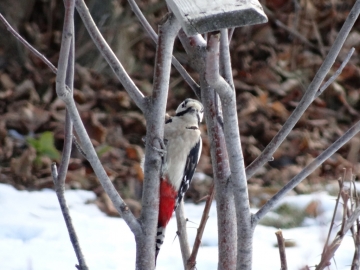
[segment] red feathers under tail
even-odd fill
[[[166,178],[162,178],[160,184],[160,198],[159,209],[158,226],[156,240],[156,251],[155,262],[157,257],[165,236],[165,229],[171,217],[174,210],[175,202],[177,193],[172,185],[168,182]]]

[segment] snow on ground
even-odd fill
[[[47,190],[30,192],[26,191],[18,191],[8,185],[0,184],[0,270],[41,270],[74,269],[77,261],[73,251],[58,203],[56,195],[53,190]],[[91,270],[120,270],[134,269],[135,255],[135,248],[134,237],[122,219],[107,217],[93,204],[86,204],[86,201],[96,198],[93,192],[66,190],[66,197],[87,263]],[[306,226],[293,229],[283,230],[284,237],[295,241],[298,246],[286,249],[288,265],[290,270],[296,270],[307,264],[311,266],[318,262],[331,218],[334,204],[334,198],[323,194],[316,194],[290,197],[284,198],[287,203],[303,206],[315,199],[321,201],[323,214],[315,219],[307,220]],[[274,247],[276,240],[275,234],[276,228],[260,226],[255,229],[253,269],[280,269],[278,249]],[[216,207],[215,202],[212,207],[197,260],[197,270],[208,270],[217,269],[217,238]],[[173,217],[168,226],[165,241],[159,254],[157,270],[172,270],[183,269],[179,245],[175,238],[176,223]],[[353,243],[351,237],[346,236],[343,243],[337,253],[336,260],[337,269],[349,269],[353,254]],[[197,225],[200,221],[203,205],[186,204],[185,209],[187,216],[193,223],[188,223],[188,232],[191,244],[195,236]]]

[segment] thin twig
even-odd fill
[[[61,162],[59,168],[58,178],[58,182],[64,185],[70,159],[72,147],[73,137],[73,126],[71,118],[67,109],[65,114],[64,137],[64,143]],[[74,73],[74,65],[75,45],[74,38],[72,38],[68,57],[68,61],[65,80],[65,84],[69,86],[71,93],[73,93]],[[72,30],[74,25],[72,21]]]
[[[153,29],[150,24],[147,20],[134,0],[128,0],[128,2],[135,15],[136,15],[138,19],[150,37],[155,43],[156,45],[158,42],[158,37],[156,33]],[[173,55],[172,57],[172,65],[177,69],[180,74],[195,93],[200,99],[200,87],[188,73],[185,69],[180,63]]]
[[[296,30],[289,27],[277,19],[276,15],[269,9],[265,6],[263,6],[263,8],[267,16],[271,18],[275,21],[275,24],[281,28],[282,28],[287,31],[291,34],[296,37],[305,44],[314,49],[318,50],[318,47],[314,44],[310,42],[307,38],[302,35],[297,31]]]
[[[349,172],[350,176],[349,182],[350,186],[349,184],[350,194],[350,209],[349,209],[352,213],[354,209],[353,193],[353,184],[352,186],[353,179],[353,175],[352,170],[353,169],[349,168]]]
[[[184,212],[184,206],[183,199],[176,210],[177,228],[178,235],[179,239],[183,263],[185,270],[188,270],[187,266],[187,262],[190,256],[190,247],[189,247],[187,231],[186,226],[187,220],[185,219]]]
[[[330,238],[331,233],[333,229],[333,227],[335,223],[335,218],[337,211],[340,199],[340,195],[344,185],[343,186],[344,177],[342,180],[341,177],[338,181],[339,185],[339,190],[338,195],[336,201],[332,218],[328,232],[328,234],[324,245],[322,254],[326,254],[327,249]]]
[[[347,217],[347,213],[349,197],[350,197],[348,192],[344,190],[342,190],[341,195],[343,202],[343,209],[342,214],[343,212],[342,219],[342,220],[339,233],[344,233],[344,229],[346,224]]]
[[[332,83],[336,80],[336,79],[341,73],[344,68],[349,61],[355,50],[353,47],[351,49],[340,66],[337,70],[329,79],[318,91],[316,94],[315,98],[321,95],[326,88]]]
[[[270,160],[274,153],[292,130],[305,111],[312,102],[320,86],[336,59],[350,31],[358,17],[360,10],[360,0],[357,0],[350,12],[328,54],[309,86],[306,92],[298,105],[280,130],[262,152],[246,169],[247,180],[261,167]]]
[[[33,53],[45,63],[52,71],[52,72],[56,74],[57,70],[57,68],[42,54],[38,51],[23,38],[7,21],[0,12],[0,19],[4,24],[9,32],[23,44],[27,49]]]
[[[119,80],[120,81],[131,98],[144,114],[146,112],[145,99],[143,94],[134,83],[131,79],[118,59],[115,54],[105,40],[101,34],[93,20],[85,3],[83,0],[76,0],[76,8],[85,26],[93,41]]]
[[[86,156],[86,154],[83,149],[82,149],[80,144],[79,143],[76,138],[76,136],[73,136],[73,142],[76,148],[79,152],[84,158],[88,158]]]
[[[234,88],[233,78],[232,73],[231,59],[229,47],[229,37],[228,30],[226,29],[222,29],[221,32],[220,39],[219,60],[219,69],[220,74],[231,87]]]
[[[327,250],[325,254],[323,254],[320,263],[316,266],[316,270],[321,270],[328,266],[330,264],[330,260],[333,258],[336,251],[339,247],[341,244],[344,237],[349,230],[353,225],[355,221],[359,218],[360,214],[360,206],[358,206],[351,214],[346,220],[346,209],[344,209],[343,216],[343,223],[340,230],[339,231],[332,242],[327,248]],[[348,207],[346,205],[348,200],[348,196],[345,195],[343,198],[345,198],[344,205],[344,207]]]
[[[62,99],[66,105],[66,108],[73,122],[77,134],[83,147],[83,149],[86,154],[87,158],[104,189],[112,201],[115,207],[121,215],[135,235],[139,235],[142,234],[142,230],[138,222],[127,206],[119,195],[105,171],[100,161],[88,135],[81,119],[72,95],[72,90],[64,83],[67,77],[67,73],[69,54],[72,43],[73,36],[74,34],[72,26],[71,16],[69,15],[68,6],[66,6],[66,10],[64,24],[63,36],[60,53],[56,83],[56,90],[60,99]]]
[[[285,248],[285,239],[283,238],[282,231],[280,230],[278,230],[275,234],[277,238],[278,245],[280,257],[281,267],[280,269],[283,270],[287,270],[287,264]]]
[[[322,57],[324,57],[326,56],[326,52],[322,38],[320,33],[319,28],[317,24],[315,19],[314,18],[314,14],[313,16],[311,12],[311,21],[314,31],[314,33],[318,41],[318,45],[319,49],[320,52]]]
[[[62,153],[62,157],[59,169],[59,173],[56,172],[56,166],[54,163],[52,166],[52,171],[55,188],[56,192],[59,202],[69,234],[70,238],[72,244],[79,263],[76,267],[81,270],[87,270],[88,268],[86,264],[84,256],[81,250],[80,244],[76,234],[66,202],[64,193],[65,187],[65,181],[71,154],[73,137],[73,128],[72,121],[69,114],[67,110],[66,111],[64,130],[64,144]],[[74,72],[74,59],[75,45],[74,38],[72,38],[68,58],[68,62],[67,66],[65,82],[67,86],[69,86],[71,93],[73,92]],[[71,11],[73,15],[74,9],[74,3],[72,3]],[[72,18],[71,23],[71,28],[74,29],[74,22]]]
[[[296,186],[309,175],[317,168],[327,159],[332,156],[335,152],[349,141],[353,137],[360,131],[360,121],[353,126],[343,135],[330,146],[316,158],[310,163],[298,174],[293,178],[277,193],[261,207],[258,211],[253,217],[253,222],[256,223],[268,213],[280,200],[282,198],[291,190]]]
[[[181,43],[183,47],[184,48],[189,60],[189,65],[199,73],[201,74],[203,72],[204,68],[204,60],[201,56],[205,50],[206,46],[206,42],[203,37],[199,34],[194,36],[188,37],[182,29],[179,32],[178,36]],[[196,94],[201,101],[201,94],[199,93],[200,94]]]
[[[275,24],[281,28],[285,29],[287,31],[299,39],[305,44],[314,49],[318,49],[318,47],[314,44],[310,42],[307,38],[302,35],[297,31],[296,30],[289,27],[280,21],[281,20],[275,19]]]
[[[360,266],[360,224],[359,217],[356,221],[356,225],[353,233],[353,236],[355,248],[352,264],[351,270],[359,270]],[[353,179],[352,184],[354,185],[355,201],[355,206],[358,207],[359,205],[359,198],[356,190],[355,181],[355,176],[351,179]]]
[[[192,252],[187,262],[187,266],[186,269],[195,269],[196,263],[196,259],[201,242],[201,241],[203,234],[209,215],[209,213],[214,196],[215,191],[214,186],[215,185],[212,185],[209,196],[206,201],[206,203],[204,209],[199,227],[197,230],[197,232]]]
[[[76,265],[77,269],[82,270],[88,270],[79,242],[75,229],[73,225],[72,220],[66,201],[64,194],[65,187],[64,182],[59,181],[56,165],[56,163],[53,163],[51,167],[52,175],[55,186],[55,188],[58,199],[63,216],[65,221],[70,238],[72,244],[76,254],[78,261],[79,265]]]
[[[355,235],[355,249],[352,263],[351,270],[359,270],[360,264],[360,237],[359,230],[357,230],[357,233]],[[359,218],[357,221],[357,224],[359,224]]]
[[[231,28],[229,29],[228,30],[228,38],[229,44],[232,39],[235,29],[236,28]]]

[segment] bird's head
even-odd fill
[[[199,125],[203,118],[204,109],[202,104],[198,101],[194,99],[188,98],[187,98],[179,105],[176,111],[176,116],[188,116],[193,117],[198,120],[197,121],[198,125]]]

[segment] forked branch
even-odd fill
[[[69,163],[72,148],[73,128],[72,121],[67,110],[66,111],[64,133],[64,144],[59,171],[58,173],[55,162],[52,164],[51,169],[53,179],[56,192],[60,206],[67,228],[72,245],[78,260],[79,265],[75,266],[80,270],[88,270],[80,245],[71,217],[65,198],[65,181]],[[72,93],[73,89],[74,69],[74,39],[71,37],[66,67],[65,79],[65,83],[69,88]],[[67,26],[73,33],[74,25],[73,15],[74,11],[74,3],[70,1],[65,1],[67,17],[68,16]]]
[[[60,52],[58,69],[56,83],[56,90],[59,97],[63,100],[66,105],[67,110],[70,116],[77,134],[80,140],[83,149],[89,162],[92,166],[100,182],[112,201],[115,207],[124,219],[134,234],[137,235],[141,234],[141,228],[138,222],[118,193],[106,173],[100,161],[88,135],[83,124],[76,106],[72,93],[72,89],[66,85],[65,80],[67,75],[68,61],[71,45],[74,38],[73,17],[74,0],[65,1],[65,6],[66,4],[62,44]]]
[[[251,255],[252,251],[252,244],[253,226],[251,218],[250,208],[247,190],[247,184],[245,172],[245,168],[243,154],[241,145],[236,104],[235,89],[220,76],[219,53],[219,33],[211,33],[208,38],[208,42],[206,60],[206,79],[210,86],[217,92],[220,97],[222,106],[224,122],[224,133],[231,174],[230,181],[234,194],[235,205],[237,218],[237,269],[251,269],[252,259]],[[230,65],[226,70],[231,70],[231,64],[227,61],[222,65]],[[228,45],[226,50],[229,50]]]

